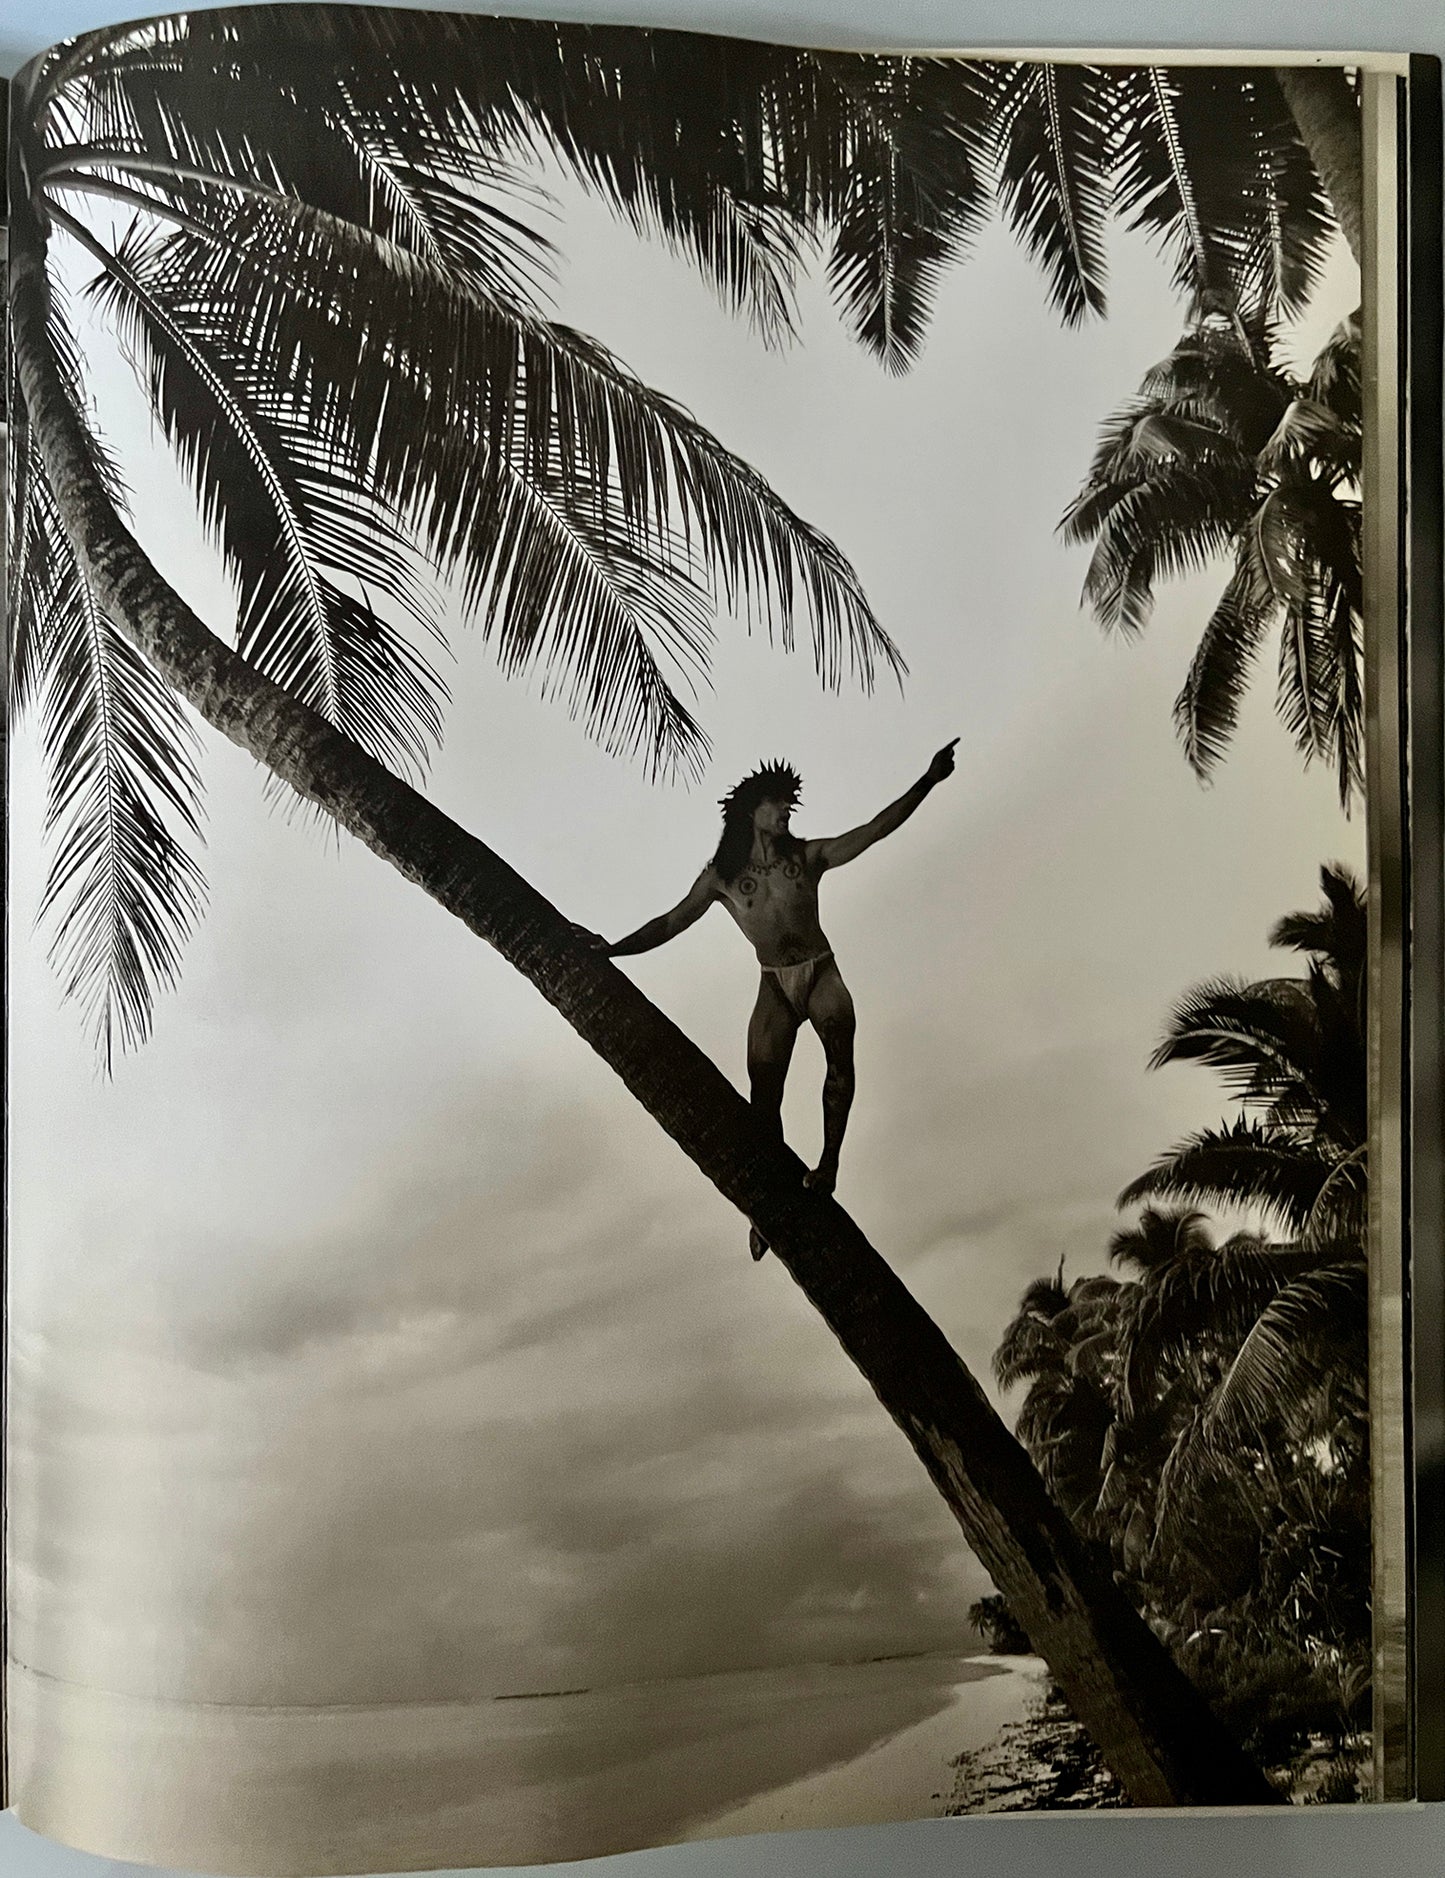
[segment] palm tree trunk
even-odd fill
[[[1355,95],[1343,68],[1299,65],[1276,67],[1276,75],[1299,132],[1358,266],[1363,266],[1364,184],[1361,116]]]
[[[1131,1797],[1141,1805],[1270,1803],[1280,1797],[1234,1742],[1108,1576],[1094,1564],[1028,1459],[933,1322],[838,1204],[803,1187],[801,1162],[757,1127],[750,1106],[701,1052],[507,863],[219,640],[162,579],[118,517],[93,467],[85,431],[48,346],[44,234],[20,196],[11,282],[13,331],[28,418],[72,541],[107,613],[153,665],[210,723],[417,884],[528,977],[728,1199],[759,1228],[912,1443],[973,1547]]]

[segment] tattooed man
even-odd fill
[[[810,1022],[822,1041],[826,1062],[823,1101],[824,1138],[821,1159],[806,1179],[811,1187],[831,1193],[836,1185],[841,1147],[854,1092],[853,1050],[855,1023],[853,1003],[819,919],[818,886],[823,873],[850,862],[901,825],[953,769],[956,738],[935,755],[923,777],[869,821],[848,832],[828,838],[801,838],[789,825],[800,796],[801,780],[789,766],[775,761],[746,777],[722,800],[723,830],[716,852],[680,903],[617,942],[595,941],[608,956],[619,957],[651,950],[691,927],[714,902],[722,903],[753,947],[761,969],[759,992],[749,1025],[747,1050],[752,1104],[768,1129],[782,1139],[781,1108],[786,1077],[799,1028]],[[754,1227],[750,1243],[755,1259],[768,1249]]]

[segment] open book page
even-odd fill
[[[871,55],[379,9],[290,5],[150,20],[58,48],[14,91],[11,880],[8,1731],[12,1798],[28,1825],[111,1856],[215,1871],[320,1873],[568,1859],[708,1835],[1010,1809],[1360,1799],[1379,1790],[1372,1716],[1366,1182],[1366,751],[1360,526],[1362,273],[1367,208],[1359,68]]]

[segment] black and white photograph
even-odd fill
[[[1377,716],[1369,641],[1366,65],[826,52],[667,31],[307,3],[176,15],[85,34],[36,59],[11,87],[7,1725],[10,1797],[25,1825],[109,1857],[252,1876],[540,1863],[755,1832],[1052,1809],[1351,1804],[1382,1797],[1382,1577],[1394,1450],[1378,1423],[1402,1359],[1380,1340],[1370,1027]]]

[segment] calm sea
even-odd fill
[[[987,1665],[929,1657],[873,1663],[748,1671],[553,1695],[386,1708],[264,1709],[167,1704],[82,1690],[13,1668],[10,1690],[13,1794],[21,1818],[34,1829],[114,1857],[191,1869],[264,1875],[304,1869],[347,1872],[516,1863],[594,1856],[684,1837],[694,1823],[826,1767],[843,1764],[949,1706],[962,1685],[989,1674]]]

